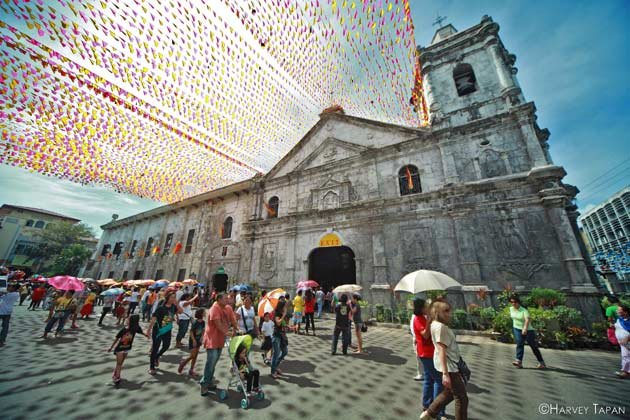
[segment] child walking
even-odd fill
[[[252,385],[253,387],[253,392],[257,394],[260,390],[259,385],[259,378],[260,374],[259,370],[253,368],[250,363],[248,357],[248,351],[247,347],[243,343],[237,348],[235,361],[239,371],[241,378],[247,382],[247,392],[249,395],[252,391]]]
[[[202,344],[202,340],[205,328],[205,323],[204,319],[205,311],[202,307],[195,311],[193,324],[192,324],[189,336],[189,348],[190,352],[189,356],[182,360],[179,365],[178,372],[180,375],[187,364],[190,360],[191,364],[188,374],[191,377],[196,377],[197,375],[194,370],[199,351]]]
[[[271,319],[271,314],[268,312],[264,314],[264,318],[259,329],[262,333],[263,343],[261,347],[263,360],[264,364],[269,366],[271,363],[272,339],[274,328],[274,323]]]
[[[127,326],[122,328],[118,333],[108,352],[111,352],[113,348],[116,356],[116,366],[114,370],[112,378],[115,384],[118,384],[121,380],[121,370],[128,353],[131,349],[134,338],[137,333],[144,335],[148,338],[148,334],[143,332],[139,324],[140,316],[135,314],[128,318]]]

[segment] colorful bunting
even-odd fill
[[[217,1],[170,0],[151,2],[116,0],[93,3],[76,0],[65,0],[49,5],[42,2],[1,2],[0,9],[9,19],[0,22],[0,162],[85,184],[101,184],[141,196],[170,203],[268,171],[315,123],[321,110],[336,104],[351,115],[410,126],[426,125],[428,117],[408,0],[283,0]]]

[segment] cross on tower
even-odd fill
[[[442,28],[443,27],[442,23],[448,18],[445,16],[441,16],[438,14],[440,13],[436,14],[436,18],[432,25],[433,26],[439,25],[438,29]]]

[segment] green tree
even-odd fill
[[[28,252],[29,260],[34,260],[36,268],[39,268],[48,261],[53,260],[62,254],[62,250],[75,244],[81,244],[83,239],[94,237],[92,230],[87,226],[81,223],[75,224],[67,222],[56,222],[50,224],[44,229],[36,233],[39,240],[37,245],[30,248]]]
[[[92,251],[82,244],[74,244],[62,250],[60,254],[54,260],[52,266],[48,269],[47,274],[48,276],[61,275],[67,275],[76,276],[85,262],[91,255]]]

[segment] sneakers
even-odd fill
[[[513,365],[518,368],[521,369],[522,367],[522,362],[518,360],[516,360],[512,362],[512,366]]]
[[[423,375],[419,374],[417,375],[413,378],[415,382],[416,381],[423,381]]]
[[[428,411],[423,411],[419,418],[421,420],[436,420],[436,418],[429,415]]]
[[[156,370],[154,369],[149,369],[148,373],[151,375],[156,375]]]

